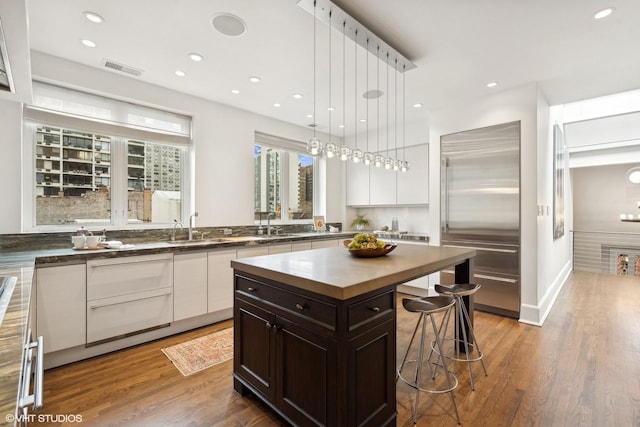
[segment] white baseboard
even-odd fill
[[[521,304],[519,322],[529,324],[536,326],[542,326],[553,306],[559,293],[562,289],[572,271],[572,260],[570,259],[561,270],[552,284],[544,295],[540,300],[538,305]]]
[[[229,308],[212,313],[186,319],[171,323],[169,326],[134,335],[97,345],[87,347],[83,346],[79,346],[50,353],[45,353],[44,358],[44,368],[48,369],[97,356],[172,335],[233,318],[233,308]]]

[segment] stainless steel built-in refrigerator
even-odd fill
[[[476,248],[477,252],[473,282],[481,285],[481,289],[475,294],[475,309],[518,318],[520,308],[520,121],[441,136],[441,246]],[[441,281],[445,284],[453,284],[453,275],[450,269],[442,273]]]

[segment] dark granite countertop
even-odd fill
[[[81,263],[91,259],[113,258],[171,252],[175,253],[245,247],[311,240],[348,239],[357,233],[353,232],[321,233],[310,232],[290,234],[281,236],[253,236],[223,237],[224,241],[214,239],[185,243],[161,241],[157,242],[134,243],[133,247],[121,249],[75,250],[70,248],[34,250],[19,252],[5,252],[0,254],[0,276],[16,276],[17,280],[7,311],[0,327],[0,379],[0,425],[5,425],[8,414],[15,414],[17,394],[20,385],[21,369],[21,362],[23,358],[23,344],[29,325],[30,300],[34,268],[41,265],[54,264],[59,265]]]

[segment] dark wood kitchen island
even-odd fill
[[[400,246],[388,255],[377,258],[354,258],[343,248],[330,248],[239,259],[231,261],[234,272],[234,389],[241,394],[253,393],[293,425],[328,426],[392,426],[396,424],[395,372],[396,368],[396,285],[456,265],[456,283],[469,282],[475,250],[429,246]]]

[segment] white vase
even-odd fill
[[[359,231],[363,231],[364,229],[364,225],[362,224],[357,224],[356,226],[356,230]]]

